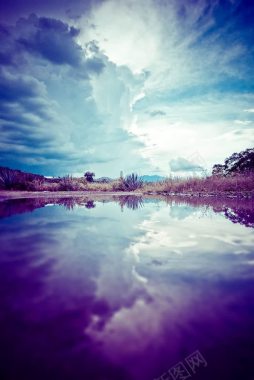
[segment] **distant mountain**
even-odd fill
[[[166,178],[158,175],[144,175],[139,177],[144,182],[157,182],[162,181]],[[93,182],[105,183],[109,183],[114,181],[114,179],[107,177],[101,177],[93,180],[95,181]]]
[[[144,182],[159,182],[165,180],[165,177],[157,175],[144,175],[140,177]]]

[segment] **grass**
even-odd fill
[[[5,169],[0,172],[0,189],[5,190],[13,190],[36,191],[41,192],[45,191],[52,192],[64,191],[101,192],[128,192],[148,194],[174,194],[199,195],[242,194],[253,195],[254,173],[253,171],[246,174],[240,174],[224,176],[209,176],[202,178],[190,177],[192,178],[168,178],[161,182],[149,183],[144,182],[135,174],[128,175],[124,178],[120,178],[110,182],[90,182],[83,178],[75,178],[68,175],[61,178],[49,179],[39,176],[32,177],[31,175],[14,172]]]
[[[169,178],[164,181],[157,183],[153,183],[144,185],[143,192],[148,193],[152,192],[159,193],[182,194],[208,194],[213,195],[220,193],[228,193],[249,192],[253,191],[254,183],[254,174],[252,173],[248,175],[239,174],[232,176],[223,177],[211,176],[203,178],[189,178],[185,179],[181,178]]]

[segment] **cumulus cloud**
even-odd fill
[[[42,95],[45,91],[45,86],[36,79],[31,77],[27,75],[13,75],[3,70],[2,69],[0,80],[0,91],[1,100],[4,101],[20,100],[22,101],[28,98],[32,98],[38,95]]]
[[[33,14],[26,18],[19,19],[15,26],[5,26],[0,31],[5,35],[4,42],[1,46],[4,56],[11,58],[4,62],[0,71],[0,98],[1,160],[5,165],[51,175],[64,174],[68,172],[82,172],[88,167],[102,174],[101,165],[107,167],[109,175],[118,175],[121,169],[128,170],[130,163],[127,159],[129,153],[133,158],[132,164],[136,166],[139,160],[137,152],[140,143],[124,129],[124,123],[129,111],[130,90],[128,84],[135,81],[131,72],[126,69],[118,69],[100,50],[93,40],[81,47],[75,40],[79,30],[57,19],[39,17]],[[127,160],[114,170],[114,163],[123,157]]]
[[[77,36],[79,32],[79,30],[73,27],[71,27],[59,20],[43,17],[37,17],[34,13],[26,19],[20,19],[17,23],[17,28],[21,36],[16,40],[20,44],[29,52],[38,54],[42,57],[56,64],[68,64],[73,66],[77,66],[81,63],[82,57],[81,49],[75,42],[73,38]]]
[[[234,120],[235,124],[244,125],[248,125],[252,123],[252,121],[250,120],[235,120],[235,122]]]
[[[28,14],[33,13],[39,14],[47,17],[60,18],[64,20],[69,19],[75,20],[79,19],[81,15],[89,9],[91,5],[97,2],[97,0],[65,0],[67,1],[59,0],[46,0],[42,1],[38,0],[13,0],[10,2],[0,2],[0,20],[6,21],[7,20],[14,22],[21,17],[27,16]]]
[[[79,29],[73,26],[69,26],[67,23],[57,19],[46,17],[39,17],[33,13],[29,17],[17,20],[15,27],[0,25],[0,34],[3,42],[0,49],[0,59],[3,65],[7,65],[14,64],[20,67],[22,63],[28,59],[26,53],[40,57],[56,65],[69,65],[76,69],[83,70],[85,76],[87,72],[100,73],[104,67],[103,60],[98,57],[98,50],[93,49],[93,54],[91,54],[93,41],[83,49],[75,40],[79,33]]]
[[[81,42],[93,38],[97,39],[98,44],[112,62],[119,66],[125,65],[133,72],[144,76],[139,91],[131,104],[132,114],[129,118],[128,130],[135,135],[145,147],[139,153],[148,161],[152,168],[159,167],[166,173],[169,158],[184,154],[190,155],[198,146],[211,167],[215,161],[223,159],[226,147],[222,141],[230,130],[234,131],[234,120],[241,120],[243,110],[253,104],[252,88],[249,79],[253,75],[248,68],[253,58],[251,51],[251,42],[249,38],[251,30],[250,24],[244,22],[247,10],[238,2],[232,3],[225,7],[220,1],[216,2],[203,0],[190,4],[184,1],[175,1],[156,4],[152,1],[141,2],[137,4],[132,1],[127,2],[110,0],[94,7],[89,14],[83,17],[83,22],[90,20],[95,26],[89,30],[81,28],[79,38]],[[243,137],[238,143],[238,148],[236,142],[229,149],[239,149],[249,143]],[[107,21],[111,13],[115,14],[110,25]],[[165,114],[159,114],[156,110],[162,110]],[[159,120],[159,116],[163,116],[163,123]],[[221,143],[215,146],[219,138]]]
[[[204,168],[199,165],[198,164],[186,159],[182,157],[177,157],[176,159],[172,159],[169,163],[170,168],[172,172],[199,172],[204,171]]]
[[[7,17],[0,27],[0,43],[1,127],[4,132],[3,161],[17,167],[24,165],[29,169],[44,171],[54,167],[54,174],[69,171],[80,172],[86,164],[88,169],[98,171],[99,175],[117,175],[120,170],[129,171],[136,170],[142,173],[157,171],[164,175],[168,174],[168,163],[172,161],[174,167],[189,166],[175,157],[188,157],[198,149],[210,167],[235,151],[244,149],[250,144],[253,107],[253,76],[252,25],[246,17],[254,13],[253,6],[243,6],[243,2],[229,2],[226,7],[223,1],[201,0],[190,3],[183,0],[166,2],[144,1],[74,1],[68,7],[58,0],[41,4],[27,0],[22,12],[15,0],[13,13],[6,7]],[[7,155],[8,145],[13,147]]]

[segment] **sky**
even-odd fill
[[[201,173],[205,168],[209,174],[214,164],[221,163],[231,154],[254,146],[254,22],[254,1],[240,0],[89,0],[14,0],[0,2],[0,165],[49,176],[56,176],[68,174],[81,175],[90,169],[98,176],[118,177],[121,170],[125,174],[129,173],[166,175],[191,175]]]

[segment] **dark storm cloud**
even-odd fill
[[[22,45],[24,49],[29,52],[37,54],[55,64],[68,64],[72,66],[77,66],[81,64],[82,58],[82,51],[80,46],[74,41],[74,37],[79,33],[78,29],[71,27],[59,20],[45,17],[37,17],[34,13],[26,19],[20,19],[17,23],[17,27],[21,32],[21,36],[17,39],[18,43]]]
[[[8,42],[7,42],[10,36],[10,34],[8,28],[0,24],[0,44],[1,42],[0,49],[0,65],[7,65],[7,66],[12,64],[12,58],[8,51],[9,50],[8,46]]]
[[[80,74],[84,78],[91,73],[95,73],[99,74],[104,68],[103,60],[99,56],[98,51],[92,50],[93,46],[93,42],[86,47],[91,53],[87,59],[86,54],[86,49],[82,49],[75,39],[79,33],[79,29],[69,25],[65,22],[54,18],[44,17],[38,17],[35,13],[26,18],[19,18],[14,26],[0,24],[0,66],[12,66],[16,68],[20,71],[32,58],[43,59],[54,65],[67,65],[76,69],[76,75]]]
[[[40,148],[47,148],[51,145],[51,140],[49,136],[42,136],[27,130],[21,130],[24,125],[20,124],[22,125],[16,124],[3,124],[1,127],[1,142],[8,145],[10,149],[7,149],[6,153],[12,154],[11,150],[12,150],[14,145],[21,147],[32,147],[39,144]],[[25,150],[15,153],[15,157],[18,154],[24,155],[25,154]],[[35,156],[41,153],[35,151],[33,153],[33,157],[37,157]],[[27,149],[26,153],[28,153]],[[14,149],[15,152],[15,146]]]
[[[75,147],[74,144],[74,135],[69,133],[69,125],[74,125],[79,130],[82,126],[77,119],[77,125],[68,116],[68,111],[60,104],[61,98],[56,101],[49,98],[48,89],[46,84],[30,75],[22,73],[15,73],[15,70],[0,69],[0,132],[1,136],[0,147],[0,161],[6,166],[39,173],[53,175],[61,175],[71,170],[78,168],[90,163],[100,163],[108,161],[107,157],[103,159],[94,153],[85,153],[83,149],[92,144],[93,140],[93,135],[85,136],[84,142],[77,131],[79,139]],[[82,95],[87,97],[85,84],[86,80],[80,87],[76,79],[65,77],[66,90],[69,82],[74,90],[74,83],[76,83],[75,92],[79,94],[80,102],[82,99]],[[71,103],[76,107],[76,103],[75,100]],[[92,106],[90,103],[90,113]]]
[[[28,162],[31,160],[41,162],[37,155],[43,156],[42,151],[46,154],[51,151],[56,151],[57,143],[57,133],[50,128],[50,124],[57,123],[53,116],[51,105],[46,96],[47,92],[44,84],[35,78],[26,74],[11,73],[1,68],[0,73],[0,132],[1,136],[0,147],[0,157],[2,162],[16,168],[15,162]]]
[[[15,60],[19,55],[19,48],[15,42],[14,29],[8,25],[2,25],[0,22],[0,63],[1,67],[6,66],[15,66],[16,64]],[[20,59],[18,63],[21,63]]]
[[[59,16],[63,17],[65,16],[71,19],[76,19],[82,14],[88,11],[91,5],[98,2],[97,0],[32,0],[13,0],[9,1],[4,1],[0,2],[0,19],[5,20],[15,20],[22,16],[26,16],[32,13],[37,13],[41,15]]]
[[[43,119],[48,121],[51,118],[50,105],[46,98],[46,88],[44,84],[36,79],[28,75],[12,74],[9,73],[4,70],[0,70],[0,116],[1,126],[3,122],[10,124],[9,128],[11,128],[11,122],[15,125],[23,125],[26,127],[36,124],[34,120],[32,120],[31,115],[36,116],[37,120]]]
[[[22,76],[22,75],[15,76],[3,71],[0,71],[0,95],[1,101],[13,101],[17,100],[22,99],[22,101],[27,98],[32,98],[38,95],[42,95],[44,91],[44,87],[39,81],[32,77],[26,75]]]
[[[82,150],[74,147],[73,136],[69,131],[70,126],[80,128],[82,117],[81,110],[85,107],[81,100],[90,94],[89,85],[89,75],[98,74],[103,70],[104,64],[98,49],[92,51],[93,43],[89,47],[89,58],[87,58],[86,49],[82,49],[75,40],[79,33],[79,30],[56,18],[48,17],[39,17],[33,14],[26,18],[19,18],[14,25],[0,24],[0,131],[1,135],[0,148],[0,159],[6,166],[19,167],[24,170],[36,171],[43,173],[49,162],[54,163],[51,167],[49,174],[58,174],[65,166],[65,171],[77,164],[83,165],[87,162],[99,162],[102,158],[95,157],[91,154],[85,154]],[[72,107],[77,108],[77,102],[81,103],[79,120],[74,114],[68,115]],[[51,86],[53,93],[52,99],[49,88],[51,83],[55,83]],[[91,113],[92,105],[88,104]],[[54,98],[58,90],[57,99]]]

